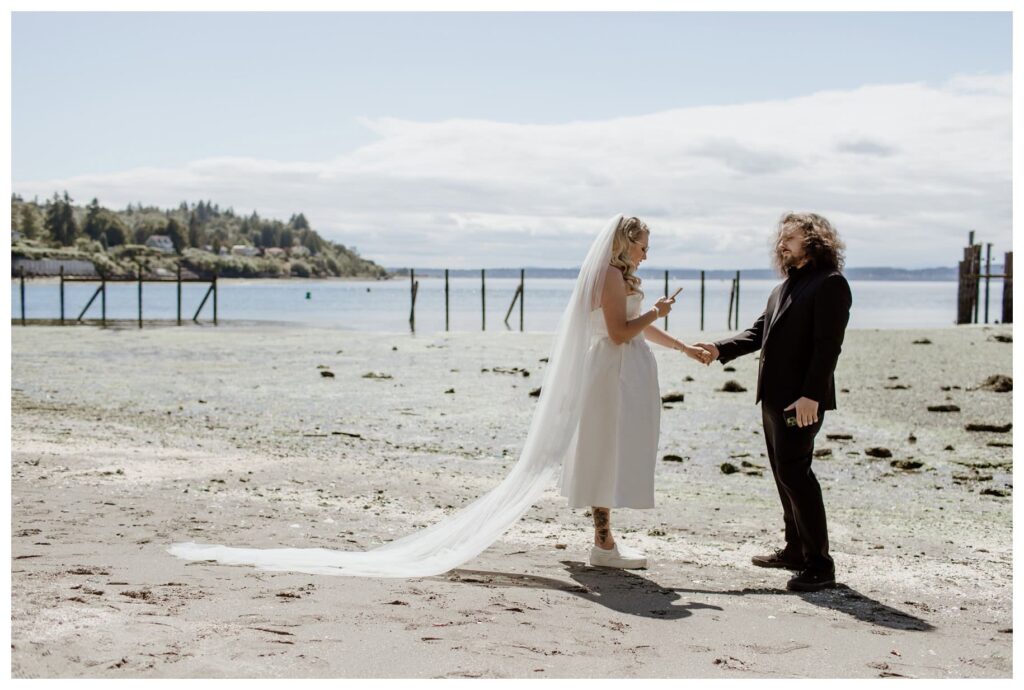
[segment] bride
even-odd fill
[[[653,507],[653,472],[657,449],[660,406],[655,361],[640,332],[656,343],[679,350],[703,363],[711,357],[705,350],[686,346],[652,324],[671,310],[673,298],[660,298],[653,309],[640,313],[640,281],[634,270],[646,257],[650,232],[641,220],[618,215],[610,219],[590,247],[557,330],[539,398],[520,457],[498,486],[458,511],[428,527],[374,549],[360,552],[313,548],[244,548],[186,542],[169,546],[168,552],[186,560],[211,560],[227,564],[252,565],[262,569],[332,575],[387,577],[420,577],[441,574],[477,556],[514,524],[553,481],[558,470],[563,468],[561,488],[573,507],[592,506],[595,523],[595,542],[590,563],[617,567],[645,567],[646,558],[613,540],[610,530],[611,507]]]
[[[580,419],[574,446],[564,464],[561,489],[572,508],[591,506],[596,531],[590,557],[590,565],[626,568],[646,568],[646,555],[613,540],[609,517],[612,507],[649,508],[654,507],[654,475],[659,437],[661,404],[655,359],[644,338],[682,352],[705,364],[711,360],[705,349],[688,346],[652,324],[670,312],[675,298],[662,297],[647,312],[641,312],[642,293],[636,269],[647,257],[650,234],[648,226],[636,217],[619,218],[612,239],[609,264],[601,289],[600,306],[590,314],[591,345],[586,353],[580,397]]]

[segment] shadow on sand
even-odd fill
[[[723,607],[691,600],[688,595],[749,596],[767,595],[797,597],[816,606],[841,612],[863,622],[886,628],[911,631],[932,631],[935,627],[919,618],[872,599],[841,583],[834,588],[815,592],[793,592],[780,588],[747,588],[732,590],[695,589],[663,586],[635,572],[612,568],[597,568],[578,561],[561,561],[568,575],[576,584],[557,579],[523,574],[457,569],[444,576],[451,581],[495,587],[530,587],[564,591],[621,613],[643,617],[671,620],[686,618],[701,610],[723,611]]]

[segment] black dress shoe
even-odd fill
[[[828,588],[835,587],[836,584],[834,571],[823,571],[819,570],[805,569],[788,581],[787,585],[787,589],[793,591],[801,591],[805,592],[822,590]]]
[[[767,568],[783,568],[793,570],[801,570],[805,568],[806,564],[802,555],[794,555],[784,549],[777,549],[772,554],[755,556],[752,559],[752,563],[757,566]]]

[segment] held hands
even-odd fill
[[[805,397],[801,397],[789,406],[784,409],[787,411],[795,408],[797,424],[801,428],[818,422],[818,402]]]
[[[683,344],[680,350],[689,357],[703,364],[708,365],[713,359],[712,354],[707,350],[698,346],[690,346]]]
[[[718,349],[713,343],[696,343],[696,348],[704,349],[709,355],[709,359],[702,362],[708,366],[713,361],[717,360],[720,354]]]

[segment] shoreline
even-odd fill
[[[181,327],[225,328],[230,329],[246,328],[257,329],[261,328],[293,330],[310,329],[320,330],[332,329],[351,334],[363,334],[367,336],[388,336],[485,335],[502,335],[517,334],[527,336],[554,336],[555,330],[536,330],[520,331],[516,328],[479,330],[468,329],[432,330],[367,330],[346,328],[337,322],[317,323],[313,322],[218,318],[218,323],[214,324],[211,318],[201,318],[198,323],[183,315]],[[99,329],[110,328],[118,329],[133,328],[139,331],[138,318],[108,318],[106,327],[97,318],[91,317],[80,322],[69,316],[63,325],[58,318],[26,318],[26,327],[91,327]],[[1012,324],[989,323],[965,324],[950,324],[945,326],[895,327],[891,328],[879,327],[847,328],[846,333],[880,332],[885,333],[902,332],[923,334],[934,331],[979,330],[1001,329],[1011,331]],[[144,328],[179,327],[175,318],[143,318]],[[740,328],[731,330],[711,329],[693,332],[691,338],[722,337],[744,330]],[[21,318],[14,315],[11,319],[11,328],[22,328]]]

